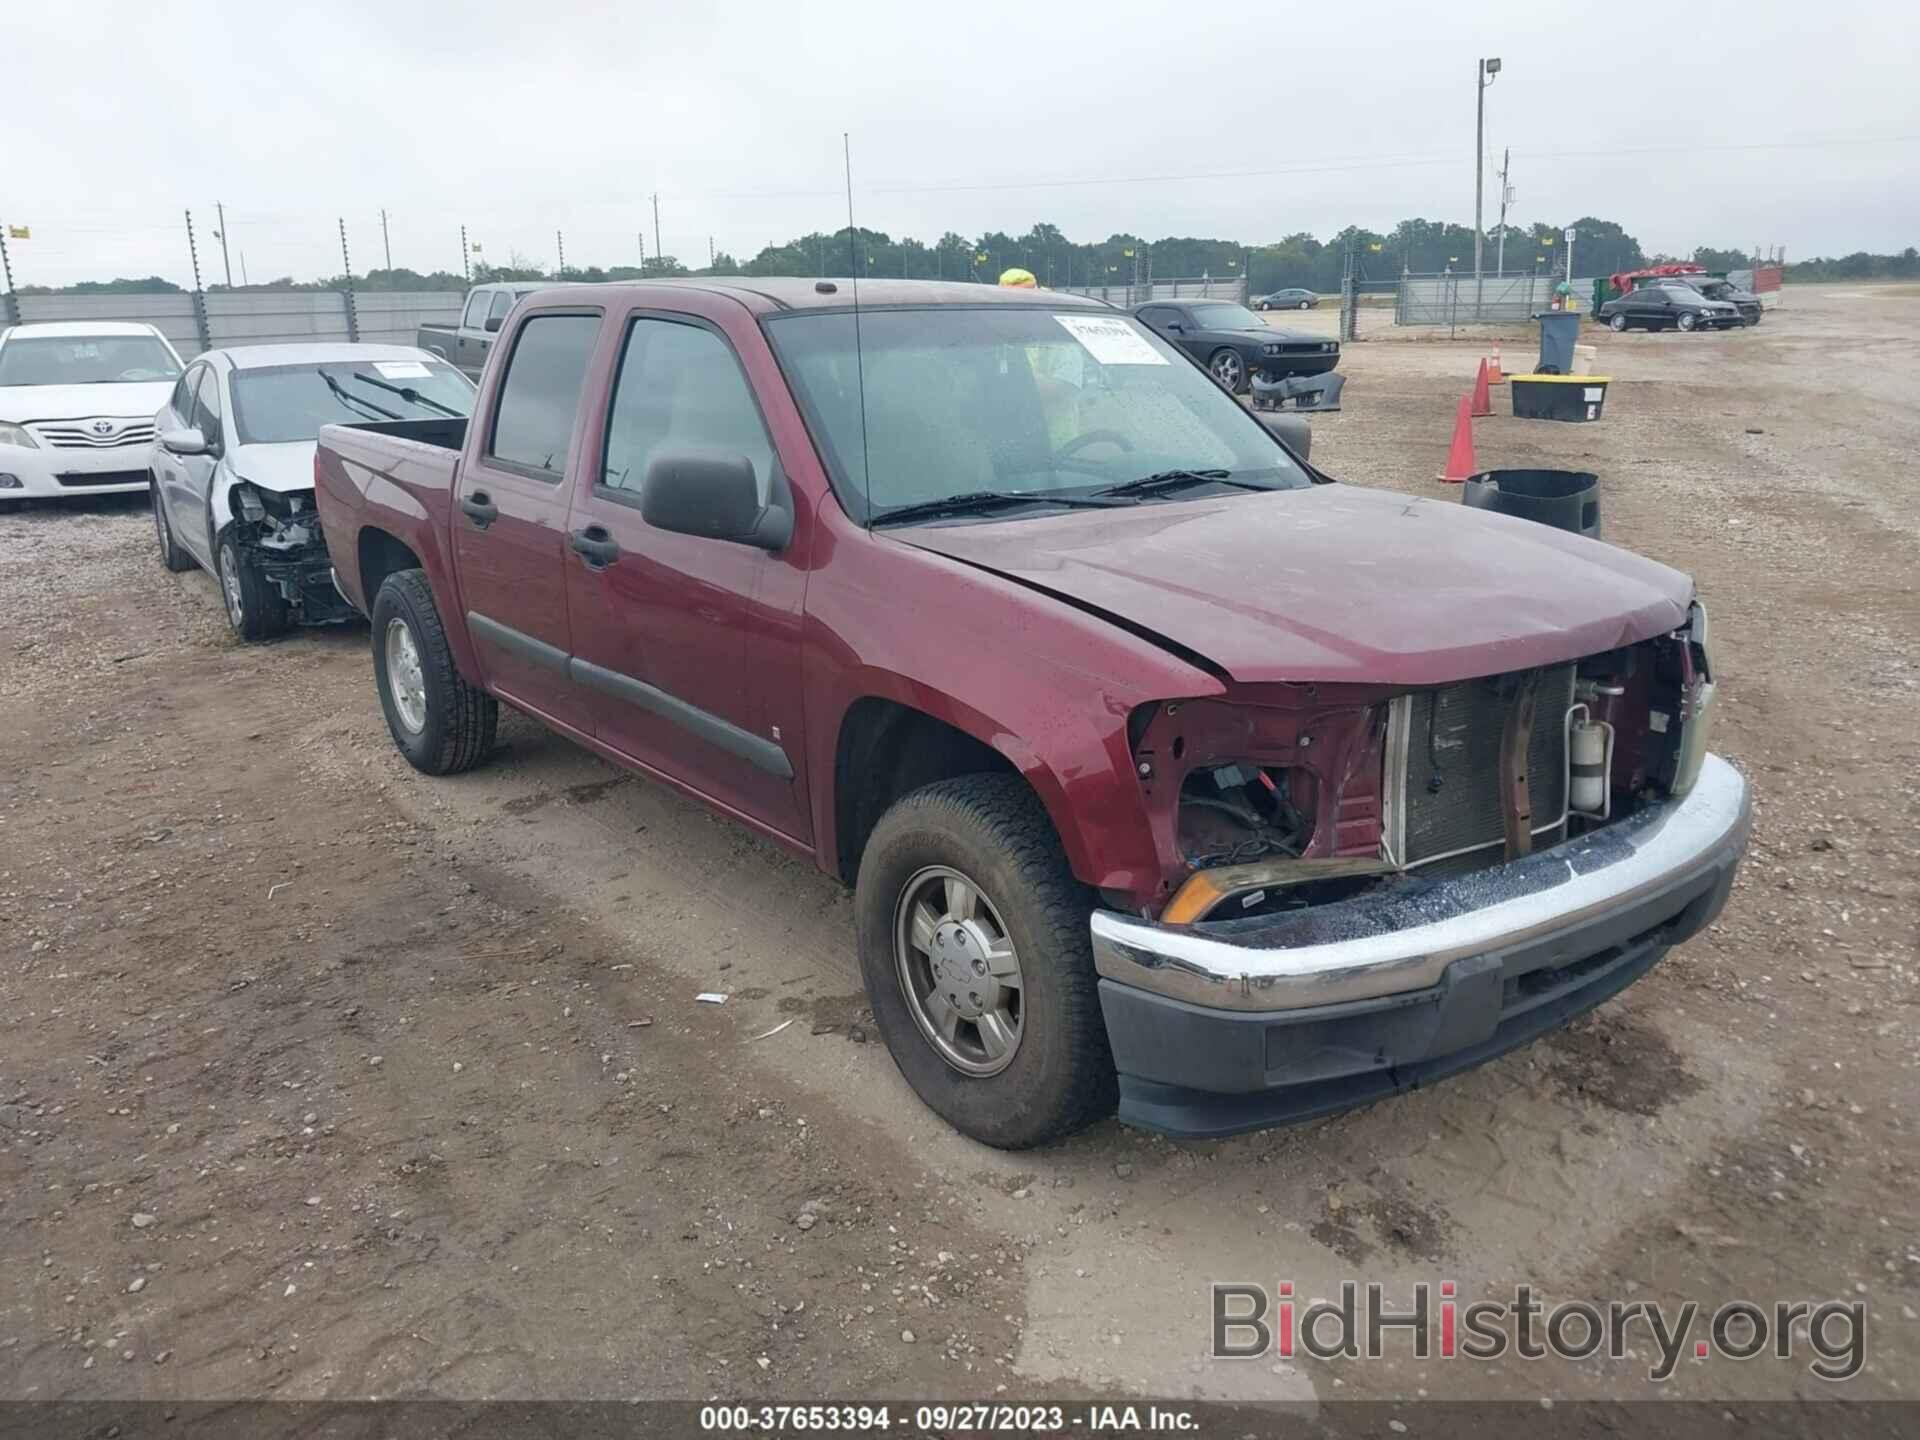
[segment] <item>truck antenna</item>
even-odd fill
[[[867,421],[864,387],[864,371],[858,290],[858,236],[855,228],[851,177],[850,140],[847,132],[843,132],[843,154],[846,181],[853,322],[856,353],[856,369],[860,406],[863,482],[867,526],[871,529],[872,513],[870,460],[868,446]]]

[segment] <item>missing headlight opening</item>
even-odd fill
[[[242,554],[268,583],[274,586],[304,624],[325,624],[346,621],[353,613],[333,585],[331,561],[311,494],[275,492],[242,480],[235,485],[230,498],[234,539]]]
[[[1626,647],[1555,665],[1402,692],[1322,690],[1316,697],[1256,687],[1216,700],[1164,707],[1137,727],[1136,751],[1171,762],[1155,785],[1179,785],[1172,828],[1181,866],[1159,918],[1168,923],[1206,923],[1325,904],[1485,869],[1579,838],[1689,789],[1700,773],[1713,690],[1705,613],[1696,604],[1684,628]],[[1230,744],[1257,758],[1225,759]]]

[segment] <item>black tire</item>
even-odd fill
[[[1244,357],[1237,350],[1223,345],[1209,356],[1207,367],[1218,383],[1234,394],[1242,393],[1249,384],[1250,369]],[[1234,377],[1231,381],[1222,371],[1226,371]]]
[[[150,474],[150,499],[152,504],[161,563],[166,570],[177,573],[192,569],[195,563],[191,556],[179,546],[172,534],[170,524],[162,504],[157,479]]]
[[[1761,323],[1763,312],[1757,312],[1750,317],[1745,322],[1749,328],[1756,327]]]
[[[216,545],[216,578],[231,627],[239,638],[250,643],[261,642],[284,634],[291,624],[289,607],[280,592],[265,579],[238,546],[230,526],[221,532]]]
[[[1683,312],[1676,320],[1676,325],[1681,331],[1690,333],[1699,327],[1699,322],[1691,312]]]
[[[1619,312],[1608,318],[1608,326],[1615,333],[1623,333],[1629,328],[1630,322],[1627,316]]]
[[[1298,304],[1297,309],[1304,311],[1310,309],[1312,305],[1312,301],[1302,299]]]
[[[498,722],[498,703],[492,695],[468,683],[456,667],[424,570],[408,569],[387,576],[371,608],[372,648],[377,692],[394,743],[413,767],[429,775],[442,776],[470,770],[483,761],[494,746]],[[405,626],[415,648],[424,695],[424,721],[416,730],[403,717],[403,709],[396,700],[388,660],[389,635],[394,626]]]
[[[1018,776],[981,774],[935,782],[900,799],[879,820],[862,855],[855,893],[858,948],[865,984],[880,1033],[903,1076],[927,1105],[965,1135],[999,1149],[1022,1149],[1049,1143],[1113,1112],[1118,1086],[1098,997],[1089,928],[1093,894],[1072,876],[1056,833],[1031,789]],[[915,878],[929,866],[951,867],[970,877],[1000,918],[1020,958],[1021,1029],[1019,1041],[1004,1069],[986,1077],[964,1074],[939,1053],[917,1024],[896,961],[896,918]]]

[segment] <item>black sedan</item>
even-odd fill
[[[1628,294],[1603,302],[1598,317],[1617,333],[1638,326],[1651,330],[1674,328],[1685,331],[1736,326],[1744,323],[1739,309],[1732,303],[1710,299],[1685,282],[1668,281],[1639,285]]]
[[[1216,300],[1151,301],[1134,307],[1134,315],[1209,369],[1219,383],[1234,394],[1247,390],[1252,374],[1259,373],[1272,381],[1294,376],[1321,374],[1336,368],[1340,357],[1339,341],[1275,328],[1242,304]]]

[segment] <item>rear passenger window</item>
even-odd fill
[[[717,334],[696,325],[644,318],[633,322],[621,360],[610,410],[602,486],[625,493],[638,493],[654,454],[664,451],[698,451],[726,457],[743,456],[751,462],[763,504],[769,496],[774,457],[770,441],[745,376],[730,348]]]
[[[518,331],[497,404],[489,454],[498,461],[557,476],[564,473],[570,439],[585,374],[600,323],[598,315],[540,315],[527,320]]]
[[[487,318],[503,320],[512,307],[515,297],[512,291],[502,291],[496,292]]]
[[[482,325],[491,296],[491,292],[476,291],[469,301],[461,323],[465,328],[478,329]]]

